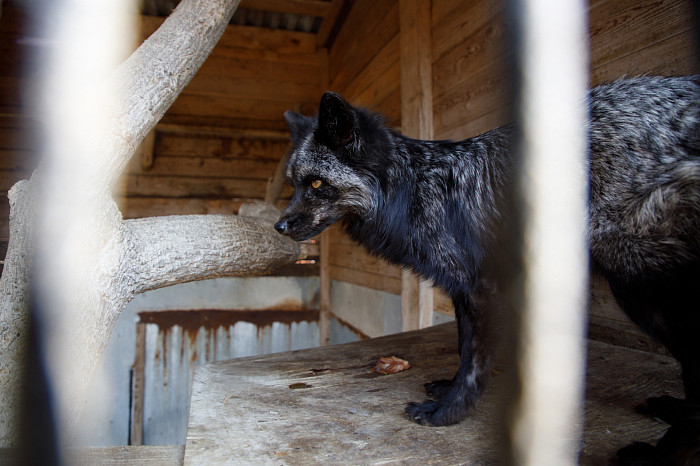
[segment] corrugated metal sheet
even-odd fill
[[[141,415],[143,422],[143,445],[185,444],[192,376],[196,365],[207,362],[314,347],[319,343],[318,311],[243,311],[197,310],[192,311],[163,311],[140,313],[141,325],[145,326],[144,341],[137,343],[144,353],[144,364],[142,368],[136,367],[134,371],[143,371],[143,410]]]
[[[261,27],[272,29],[290,30],[311,33],[317,33],[323,20],[322,17],[309,14],[299,14],[282,11],[273,11],[269,9],[256,9],[256,1],[248,1],[237,8],[231,20],[231,24]],[[175,8],[179,4],[179,0],[144,0],[141,13],[152,16],[168,16]],[[327,4],[329,0],[316,0]]]

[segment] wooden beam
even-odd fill
[[[330,344],[330,322],[332,315],[330,293],[330,283],[331,279],[330,266],[330,254],[331,234],[330,230],[325,229],[320,236],[319,279],[320,308],[319,317],[319,340],[320,346],[326,346]],[[329,85],[329,55],[327,49],[321,47],[318,51],[321,79],[321,91],[327,89]],[[339,3],[337,0],[332,3]]]
[[[346,16],[348,11],[354,0],[331,0],[329,10],[323,20],[317,34],[317,44],[318,48],[330,48]]]
[[[370,254],[360,245],[350,242],[345,242],[341,243],[335,240],[333,249],[330,255],[330,263],[336,266],[352,268],[361,272],[365,272],[393,278],[400,279],[400,270],[397,266],[390,264],[386,261],[376,256]]]
[[[331,264],[330,269],[330,278],[333,280],[341,281],[393,294],[401,294],[401,279],[399,278],[358,270]]]
[[[399,40],[401,87],[401,124],[403,134],[420,139],[433,139],[432,78],[431,37],[431,1],[417,0],[399,0],[399,25],[400,29]],[[407,270],[403,270],[401,276],[401,301],[403,325],[404,331],[427,327],[432,325],[434,306],[434,295],[431,283],[420,279]]]
[[[319,337],[321,346],[327,346],[330,341],[330,320],[331,314],[330,291],[330,233],[326,230],[320,235],[320,302],[319,325]]]
[[[204,157],[193,154],[192,156],[172,156],[160,153],[150,167],[143,167],[143,162],[137,158],[127,166],[127,173],[132,175],[167,176],[194,176],[203,178],[208,177],[226,177],[261,180],[268,179],[273,174],[278,163],[273,160],[259,157],[239,156],[229,153],[222,157]],[[274,204],[284,188],[284,179],[283,179],[270,203]]]
[[[285,185],[285,172],[288,159],[288,152],[282,156],[282,157],[277,165],[274,176],[268,179],[268,182],[266,187],[265,202],[269,204],[276,204],[279,200],[282,191]]]
[[[138,149],[138,153],[140,154],[141,168],[144,171],[148,171],[153,167],[155,154],[154,147],[155,149],[155,139],[156,133],[155,129],[149,132],[146,136]]]
[[[202,178],[187,176],[152,176],[133,174],[128,177],[124,187],[129,197],[159,197],[182,198],[203,198],[216,199],[243,198],[264,199],[265,193],[265,179],[257,180],[253,179],[233,178],[223,176]],[[292,187],[285,187],[282,192],[282,198],[291,199]]]
[[[432,109],[433,93],[431,42],[431,1],[413,0],[401,0],[399,9],[400,17],[400,55],[401,77],[402,107],[402,132],[408,136],[423,139],[433,139],[433,113]]]
[[[144,403],[145,371],[146,333],[146,324],[142,323],[137,323],[136,328],[136,343],[135,360],[131,370],[132,374],[131,395],[131,400],[130,445],[143,445],[143,423]]]
[[[431,282],[421,279],[411,272],[407,270],[402,270],[401,279],[401,294],[402,328],[403,332],[432,326],[434,309],[434,290]]]
[[[190,134],[200,136],[210,136],[236,138],[266,139],[289,140],[289,132],[287,131],[230,128],[226,127],[204,126],[177,124],[160,123],[156,127],[157,131],[165,133],[182,134]]]
[[[138,218],[158,216],[177,215],[195,215],[212,214],[229,215],[236,214],[242,204],[250,201],[250,199],[226,199],[192,198],[141,197],[137,198],[131,197],[127,198],[122,195],[115,197],[124,218]]]
[[[178,465],[184,464],[184,453],[185,445],[141,445],[137,446],[114,446],[96,447],[70,448],[67,453],[68,458],[67,463],[77,466],[83,466],[99,464],[116,465],[151,464]],[[0,455],[0,464],[5,464],[2,457]]]

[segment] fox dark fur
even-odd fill
[[[408,404],[404,411],[411,420],[427,425],[447,425],[459,422],[476,402],[488,378],[492,356],[486,342],[490,315],[480,304],[496,240],[513,165],[511,147],[516,130],[510,125],[461,142],[412,140],[385,127],[380,116],[352,106],[335,93],[327,93],[322,96],[318,117],[310,118],[291,112],[285,113],[294,146],[288,162],[287,177],[296,192],[275,227],[281,233],[299,241],[310,238],[341,219],[348,234],[374,254],[411,269],[446,291],[453,300],[459,335],[460,366],[453,380],[425,384],[430,400]],[[661,341],[681,363],[687,400],[700,402],[700,76],[679,78],[645,77],[615,81],[589,90],[590,185],[589,232],[591,261],[604,272],[621,307],[640,327]]]

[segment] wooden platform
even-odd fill
[[[497,462],[499,447],[496,433],[501,375],[495,374],[491,384],[474,415],[457,425],[446,427],[423,427],[408,421],[403,414],[404,402],[424,400],[423,383],[430,380],[451,377],[458,366],[455,324],[447,324],[423,330],[343,345],[233,360],[200,366],[195,371],[185,457],[185,464],[364,464],[404,463],[411,464],[493,464]],[[589,349],[585,433],[581,464],[606,464],[618,448],[635,440],[654,441],[663,434],[667,425],[638,414],[633,409],[647,397],[665,394],[681,396],[679,366],[671,358],[590,341]],[[371,369],[379,357],[394,355],[410,360],[411,369],[395,375],[375,375]]]

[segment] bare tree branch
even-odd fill
[[[199,69],[211,52],[225,30],[240,0],[183,0],[156,32],[151,35],[114,73],[110,81],[109,89],[116,89],[121,99],[115,114],[112,139],[107,141],[109,150],[114,152],[114,157],[109,158],[105,172],[110,176],[107,186],[111,189],[140,143],[155,126]]]
[[[265,274],[277,268],[306,256],[306,250],[302,244],[288,241],[274,231],[271,222],[259,218],[216,215],[192,215],[148,218],[127,221],[126,243],[124,264],[129,265],[120,275],[133,281],[133,292],[138,293],[174,284],[209,278],[228,276],[247,276]]]

